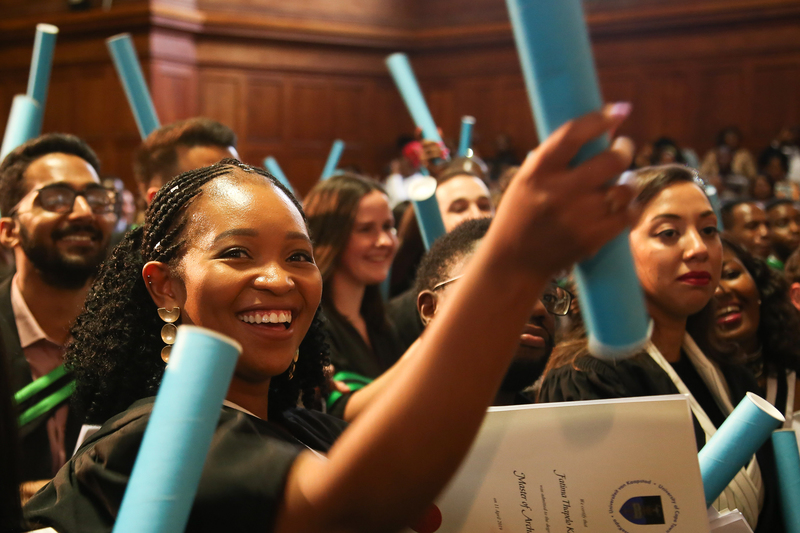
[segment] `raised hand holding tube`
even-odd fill
[[[602,102],[587,32],[579,0],[540,1],[536,0],[507,0],[512,26],[539,138],[546,139],[560,126],[577,117],[601,108]],[[614,358],[630,356],[643,347],[649,336],[649,324],[642,292],[634,269],[626,231],[610,242],[593,257],[580,263],[574,271],[581,296],[581,311],[587,326],[590,351],[596,356]],[[608,136],[606,132],[584,145],[571,162],[578,165],[608,148]]]

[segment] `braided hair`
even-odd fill
[[[73,401],[78,409],[86,413],[88,422],[99,423],[126,409],[135,401],[156,394],[166,366],[159,356],[164,343],[160,336],[162,323],[142,277],[143,266],[150,261],[163,262],[173,268],[177,267],[186,246],[185,234],[188,207],[203,191],[203,186],[217,177],[230,175],[236,168],[261,177],[288,197],[306,220],[303,210],[296,198],[275,178],[265,170],[252,168],[232,159],[226,159],[212,166],[190,171],[177,176],[159,190],[148,209],[144,225],[129,232],[102,266],[95,282],[89,292],[82,311],[71,330],[72,340],[66,351],[65,361],[75,374],[76,386]],[[309,407],[314,399],[316,387],[325,389],[324,367],[328,364],[328,350],[318,308],[309,330],[300,346],[293,379],[288,380],[288,371],[271,379],[269,394],[269,417],[278,419],[286,409],[296,406],[299,397]]]

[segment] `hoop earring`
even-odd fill
[[[292,380],[293,379],[293,375],[299,356],[299,349],[298,349],[292,362],[289,372],[288,380]]]
[[[168,363],[169,358],[172,346],[175,342],[177,332],[177,328],[174,323],[180,318],[180,308],[176,306],[170,310],[163,308],[158,308],[157,312],[160,318],[166,323],[161,330],[161,335],[162,341],[166,344],[161,351],[161,357],[164,363]]]

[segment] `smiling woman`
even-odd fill
[[[583,331],[557,347],[550,361],[540,393],[541,401],[564,401],[683,393],[691,398],[697,444],[699,450],[749,391],[763,395],[759,386],[744,366],[732,363],[739,358],[738,346],[727,344],[719,338],[713,296],[720,279],[723,251],[714,212],[694,171],[684,166],[669,165],[642,169],[632,175],[632,182],[638,189],[637,203],[641,211],[630,232],[631,253],[653,325],[652,339],[645,352],[612,364],[589,355]],[[765,447],[734,479],[714,505],[718,508],[740,509],[756,532],[776,531],[780,519],[768,487],[775,483],[773,463]]]
[[[323,385],[327,351],[316,319],[322,283],[299,204],[272,176],[232,160],[178,176],[159,191],[149,209],[144,227],[129,234],[104,265],[73,331],[75,341],[68,354],[78,381],[78,395],[96,421],[114,415],[26,506],[26,517],[62,532],[111,532],[163,373],[161,319],[208,327],[235,339],[244,347],[206,461],[186,531],[364,532],[398,531],[423,514],[457,469],[479,429],[486,410],[502,380],[530,311],[555,272],[594,253],[629,222],[625,210],[608,211],[608,196],[626,206],[633,194],[626,186],[605,189],[605,183],[629,165],[632,149],[624,140],[593,159],[590,166],[569,167],[579,146],[618,126],[624,117],[610,107],[565,125],[530,156],[509,189],[508,198],[441,312],[419,343],[417,356],[410,358],[383,393],[343,432],[343,422],[295,404],[314,398],[314,387]],[[382,262],[369,251],[347,266],[348,275],[366,282],[375,271],[363,262]],[[392,234],[384,222],[366,227],[386,239]],[[370,194],[364,194],[356,210],[372,213]]]
[[[352,372],[373,380],[389,368],[402,355],[395,327],[385,316],[379,285],[387,277],[398,246],[394,218],[385,192],[377,182],[354,174],[341,174],[319,183],[307,195],[304,206],[309,220],[309,230],[315,246],[315,254],[324,281],[323,307],[327,321],[326,328],[330,338],[331,361],[336,372]],[[332,412],[340,414],[345,406],[339,401]]]

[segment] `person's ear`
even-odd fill
[[[179,281],[167,264],[160,262],[152,261],[145,264],[142,270],[142,276],[149,294],[157,307],[169,309],[180,306],[179,297],[181,293],[179,290]]]
[[[2,217],[0,220],[0,244],[8,249],[12,249],[18,245],[19,241],[19,230],[18,221],[11,217]]]
[[[790,287],[790,298],[794,306],[800,311],[800,282],[793,282]]]
[[[438,300],[436,294],[428,290],[424,290],[418,294],[417,301],[417,309],[423,325],[427,327],[430,322],[433,318],[437,310]]]
[[[147,189],[147,190],[145,198],[146,198],[146,202],[148,206],[152,203],[154,197],[160,188],[161,187],[152,186]]]

